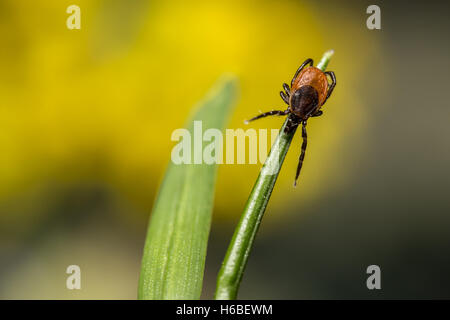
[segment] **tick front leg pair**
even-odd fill
[[[293,85],[295,80],[299,74],[304,68],[308,63],[311,66],[313,66],[313,59],[306,59],[303,64],[299,67],[294,75],[294,76],[291,81],[291,88]]]
[[[302,65],[298,68],[291,81],[291,87],[292,87],[297,77],[300,73],[308,64],[311,66],[313,66],[313,59],[308,59],[304,61]],[[283,86],[285,92],[281,91],[280,94],[281,97],[286,104],[289,105],[290,92],[290,88],[288,84],[284,83]]]
[[[289,85],[285,83],[283,83],[283,87],[285,91],[280,91],[280,95],[283,101],[288,105],[289,105],[290,91]]]

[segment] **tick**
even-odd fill
[[[303,141],[295,178],[294,185],[295,187],[302,167],[307,145],[307,135],[306,128],[307,120],[311,117],[317,117],[323,114],[321,108],[330,96],[336,84],[336,78],[334,72],[330,71],[324,72],[313,66],[313,59],[307,59],[298,69],[292,79],[290,88],[285,82],[283,86],[284,91],[279,92],[282,99],[289,107],[284,111],[276,110],[263,113],[245,122],[247,123],[265,117],[275,115],[281,116],[288,115],[288,122],[285,128],[285,132],[291,133],[295,131],[300,124],[302,124],[302,135]],[[331,85],[328,81],[328,75],[331,79]]]

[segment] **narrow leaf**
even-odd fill
[[[200,299],[208,238],[210,229],[217,164],[206,164],[203,160],[201,164],[179,164],[170,163],[159,191],[151,216],[147,234],[142,263],[138,295],[139,299]],[[210,128],[223,129],[236,97],[237,86],[235,78],[227,77],[222,79],[200,104],[196,112],[188,123],[187,128],[190,134],[192,163],[197,154],[197,160],[202,158],[202,149],[212,142],[203,142],[203,147],[195,149],[194,140],[198,143],[203,137],[198,135],[198,127],[201,122],[203,133]],[[194,138],[194,121],[201,121],[196,123],[196,134]]]

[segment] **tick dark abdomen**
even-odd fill
[[[313,111],[317,109],[319,101],[319,96],[317,90],[313,87],[309,85],[304,85],[298,89],[292,94],[290,104],[291,112],[302,119],[308,118],[313,112]]]

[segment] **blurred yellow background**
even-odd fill
[[[307,198],[336,180],[333,161],[328,161],[341,147],[346,134],[361,135],[367,111],[361,108],[358,94],[346,89],[361,76],[368,55],[376,54],[377,44],[364,38],[360,28],[340,22],[339,32],[333,32],[333,22],[320,16],[320,8],[290,1],[278,2],[201,1],[197,2],[171,1],[80,1],[82,30],[68,30],[65,25],[67,1],[41,1],[32,5],[25,1],[3,1],[2,34],[7,40],[1,61],[3,73],[0,91],[4,101],[0,119],[3,133],[2,148],[6,156],[1,159],[1,198],[7,199],[24,193],[26,189],[44,188],[48,183],[65,185],[92,181],[108,185],[136,206],[147,210],[166,164],[173,144],[169,139],[173,130],[182,127],[192,107],[223,72],[233,72],[239,76],[242,88],[240,99],[229,128],[242,128],[243,120],[263,110],[284,107],[278,93],[283,82],[289,82],[297,67],[309,56],[319,60],[323,51],[333,47],[337,53],[329,68],[338,74],[340,88],[327,107],[326,116],[310,126],[309,162],[317,164],[304,172],[304,187],[301,196]],[[260,166],[231,166],[221,168],[217,201],[218,214],[238,215]],[[281,188],[291,189],[299,148],[295,145],[279,184]],[[16,221],[21,229],[34,212],[7,212],[1,216],[10,223]],[[344,46],[337,37],[350,33],[355,46],[366,48],[366,54],[353,54],[355,47]],[[280,128],[281,119],[262,120],[251,126]],[[287,199],[273,199],[279,205]],[[234,198],[222,196],[233,192]],[[294,191],[291,196],[300,194]]]
[[[294,1],[129,1],[76,1],[81,10],[81,30],[69,30],[66,26],[66,9],[74,1],[2,1],[1,34],[5,42],[0,60],[2,70],[0,92],[3,101],[0,116],[2,157],[0,161],[0,201],[5,204],[0,217],[4,230],[2,242],[13,247],[45,221],[52,221],[53,215],[64,217],[66,212],[52,212],[62,198],[75,196],[75,202],[89,210],[93,190],[107,193],[119,219],[131,227],[146,223],[159,182],[162,176],[174,143],[170,141],[171,131],[183,126],[192,108],[223,72],[233,72],[239,77],[241,88],[240,98],[228,128],[242,128],[244,120],[262,111],[284,107],[278,93],[283,82],[289,82],[296,69],[306,58],[311,57],[318,61],[325,50],[332,48],[337,52],[329,67],[336,72],[339,84],[321,119],[310,124],[308,158],[302,177],[302,191],[293,189],[292,184],[301,141],[295,140],[271,203],[270,211],[297,201],[307,201],[325,189],[336,187],[345,180],[348,173],[337,172],[335,164],[344,160],[342,150],[346,135],[362,135],[367,114],[360,102],[358,94],[348,89],[360,78],[369,55],[377,54],[377,43],[364,37],[355,20],[339,21],[339,30],[332,27],[336,22],[330,12],[323,18],[320,6]],[[214,219],[234,221],[239,215],[261,165],[225,165],[220,168]],[[83,251],[83,240],[71,240],[62,235],[65,248],[47,248],[54,260],[74,249]],[[121,295],[103,284],[96,291],[86,290],[79,297],[133,297],[132,293]],[[16,276],[25,279],[23,285],[38,276],[33,271],[36,261],[32,259]],[[49,288],[24,297],[67,297],[67,293]],[[280,128],[282,119],[267,119],[254,124],[250,127]],[[11,283],[2,293],[6,296],[21,297],[21,286]],[[111,252],[106,250],[99,261],[85,257],[89,262],[100,266]],[[364,54],[355,54],[355,47],[365,47]],[[100,245],[103,241],[100,236],[92,245]],[[45,279],[50,288],[55,279]],[[123,283],[124,287],[133,287],[134,283]],[[89,199],[78,199],[80,193]],[[334,6],[335,11],[346,10]]]
[[[391,95],[390,66],[382,63],[386,57],[381,33],[367,31],[365,5],[353,2],[277,1],[176,1],[112,0],[42,1],[4,0],[0,3],[0,36],[3,43],[0,52],[0,148],[0,202],[1,298],[135,298],[140,260],[146,226],[154,197],[174,144],[170,139],[172,131],[183,126],[194,105],[224,72],[236,73],[240,81],[240,98],[227,128],[245,128],[242,121],[260,112],[283,107],[279,94],[283,82],[288,82],[299,65],[310,56],[317,63],[324,51],[333,48],[336,52],[328,68],[336,73],[338,84],[321,117],[313,120],[308,124],[309,145],[299,187],[291,188],[301,144],[299,135],[295,138],[271,200],[263,227],[279,233],[324,194],[331,194],[349,187],[355,178],[354,165],[366,159],[369,120],[385,106],[370,110],[366,101],[378,94],[366,95],[364,82],[370,81],[370,91]],[[261,165],[222,165],[219,170],[213,225],[229,235],[251,189]],[[70,264],[80,264],[83,276],[83,289],[77,292],[65,290],[65,268]],[[75,3],[81,7],[81,30],[68,30],[66,7]],[[251,123],[252,128],[279,128],[283,122],[278,117]],[[210,292],[214,284],[213,269],[205,284]]]

